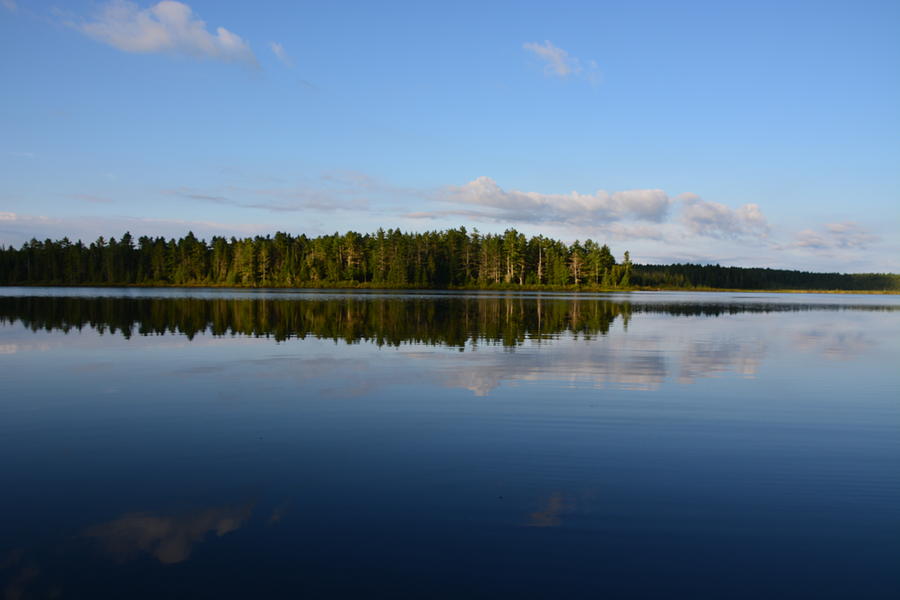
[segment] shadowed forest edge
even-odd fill
[[[900,274],[847,274],[689,264],[655,265],[632,264],[627,250],[618,262],[607,245],[590,240],[569,244],[542,236],[527,237],[511,228],[500,234],[483,234],[463,228],[409,234],[393,228],[370,234],[351,232],[313,237],[283,233],[240,239],[215,236],[208,242],[189,233],[180,239],[142,236],[135,241],[131,233],[86,244],[65,239],[26,242],[20,248],[0,247],[0,285],[135,285],[158,286],[197,285],[249,287],[365,287],[457,289],[461,288],[625,290],[646,289],[707,289],[900,291]]]

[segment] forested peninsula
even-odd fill
[[[470,288],[622,290],[645,289],[702,289],[900,291],[900,274],[847,274],[689,264],[655,265],[633,264],[626,250],[618,261],[608,246],[591,240],[569,244],[543,236],[528,237],[510,228],[502,234],[483,234],[463,228],[409,234],[396,229],[380,229],[371,235],[351,232],[313,237],[284,233],[240,239],[215,236],[208,242],[189,233],[180,239],[142,236],[136,239],[130,233],[86,244],[79,240],[32,240],[19,247],[0,247],[0,282],[4,285],[95,285],[295,287]]]

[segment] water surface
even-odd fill
[[[7,598],[202,597],[489,597],[896,598],[900,588],[900,298],[890,296],[648,293],[610,294],[315,292],[282,290],[0,288],[0,582]]]

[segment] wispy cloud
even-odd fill
[[[217,193],[185,187],[163,190],[162,193],[166,195],[242,208],[263,210],[278,213],[310,211],[331,212],[341,210],[365,210],[368,204],[365,198],[355,197],[351,195],[334,193],[327,190],[302,187],[268,188],[253,189],[228,186],[225,193]]]
[[[596,84],[599,77],[598,64],[593,60],[588,60],[583,67],[581,60],[571,55],[566,51],[552,44],[548,39],[542,44],[534,42],[523,43],[523,48],[538,57],[544,64],[544,72],[549,75],[564,78],[575,76],[582,76]]]
[[[282,63],[288,67],[294,67],[294,62],[287,52],[282,44],[277,42],[270,42],[269,45],[270,48],[275,55]]]
[[[307,178],[293,185],[261,187],[241,185],[228,185],[210,189],[201,189],[184,186],[172,189],[161,190],[163,194],[187,199],[243,208],[263,210],[279,213],[313,211],[323,213],[333,213],[337,211],[372,211],[376,204],[384,206],[399,198],[414,196],[421,198],[422,192],[392,185],[379,179],[358,171],[331,171],[312,178]]]
[[[866,249],[871,244],[879,240],[878,236],[870,232],[855,222],[827,223],[820,231],[806,229],[796,233],[794,243],[790,246],[817,251],[827,251],[843,249]]]
[[[105,197],[91,194],[72,194],[68,196],[70,197],[84,202],[96,204],[105,204],[112,203],[113,200]]]
[[[67,236],[70,240],[82,239],[86,242],[94,241],[98,236],[117,236],[129,230],[135,236],[144,235],[170,237],[179,237],[191,230],[197,235],[208,239],[214,235],[233,236],[247,236],[274,232],[279,225],[271,223],[229,223],[210,221],[148,218],[124,216],[95,217],[89,216],[56,217],[22,214],[14,212],[0,212],[0,245],[17,245],[32,239],[59,239]]]
[[[684,194],[678,197],[682,203],[681,220],[691,233],[718,238],[733,238],[745,236],[764,237],[768,234],[769,226],[766,218],[757,204],[746,204],[736,209],[727,206],[716,202],[705,201],[695,194]]]
[[[14,12],[18,9],[17,4],[14,0],[0,0],[0,4],[2,4],[8,11]]]
[[[93,20],[71,24],[78,30],[96,40],[126,52],[179,54],[228,62],[241,63],[255,67],[259,64],[247,41],[223,27],[218,27],[213,34],[207,30],[206,23],[197,17],[188,5],[172,0],[164,0],[146,9],[126,0],[113,0],[103,6]]]
[[[7,153],[10,155],[17,158],[32,159],[36,158],[36,154],[32,152],[12,151]]]

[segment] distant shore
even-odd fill
[[[136,239],[128,231],[119,238],[99,238],[90,244],[68,240],[32,240],[18,248],[0,246],[0,284],[91,285],[111,286],[120,283],[145,287],[198,286],[252,288],[412,289],[503,290],[605,293],[616,291],[734,291],[875,293],[900,292],[900,274],[816,272],[760,267],[741,267],[712,264],[635,264],[626,250],[618,261],[607,244],[589,240],[569,243],[541,236],[529,237],[510,228],[502,234],[483,234],[463,228],[417,233],[390,229],[364,235],[353,231],[313,237],[286,233],[242,239],[214,237],[208,242],[189,233],[180,239],[142,236]]]
[[[202,288],[248,290],[255,289],[340,290],[433,291],[457,291],[534,292],[597,293],[650,292],[709,292],[803,294],[900,295],[899,290],[854,290],[832,289],[761,289],[739,288],[685,287],[659,287],[637,286],[608,288],[590,285],[541,285],[495,284],[484,286],[456,286],[439,288],[431,286],[389,285],[364,282],[340,281],[296,286],[252,286],[228,284],[200,283],[138,283],[68,284],[46,283],[0,284],[0,288],[16,287],[95,288],[142,288],[149,289]]]

